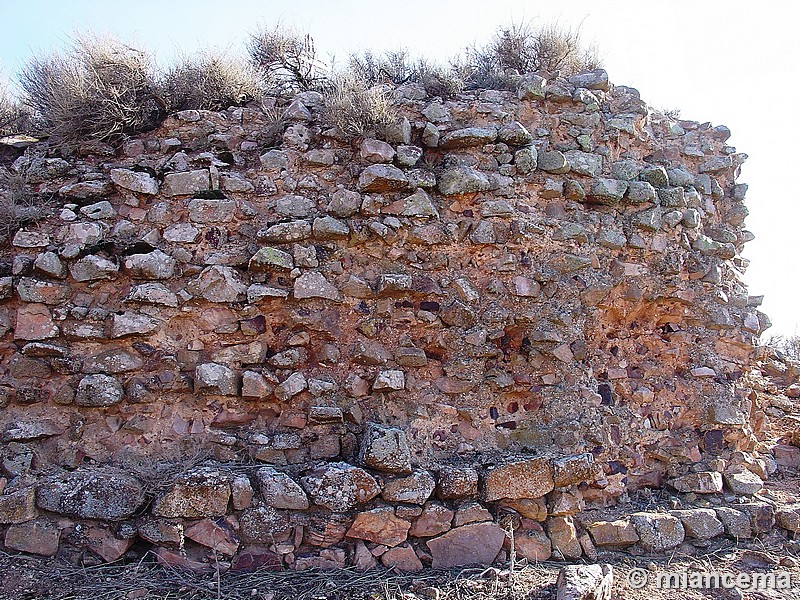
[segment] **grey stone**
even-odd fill
[[[200,274],[190,285],[190,291],[211,302],[238,302],[244,299],[247,289],[240,273],[231,267],[218,265],[214,265],[205,268]]]
[[[394,369],[392,370],[385,370],[379,371],[375,378],[372,389],[375,391],[382,391],[386,392],[403,390],[405,387],[405,377],[403,371]]]
[[[358,505],[367,502],[380,494],[380,487],[373,477],[364,470],[342,462],[321,465],[313,470],[301,479],[302,486],[309,495],[313,503],[335,512],[350,511]]]
[[[406,439],[405,433],[400,429],[368,422],[360,450],[359,461],[366,466],[384,472],[400,474],[411,474],[411,454]]]
[[[536,169],[538,165],[538,154],[536,148],[532,146],[527,147],[519,150],[514,154],[514,163],[519,173],[524,174],[530,173]]]
[[[70,273],[75,280],[79,282],[107,279],[111,278],[118,272],[119,268],[117,264],[105,258],[95,255],[90,255],[77,260],[69,266]]]
[[[497,129],[490,127],[470,127],[452,131],[446,134],[440,139],[439,146],[444,149],[449,149],[474,146],[480,146],[494,142],[497,138],[498,133]]]
[[[626,197],[629,202],[636,203],[651,202],[656,199],[656,191],[650,183],[642,181],[630,181],[627,192]]]
[[[48,251],[38,255],[34,262],[34,268],[44,274],[60,279],[66,278],[67,270],[64,264],[58,256],[58,255],[53,252]]]
[[[391,165],[379,164],[366,167],[359,177],[359,188],[361,191],[382,193],[401,191],[409,188],[409,181],[405,174],[398,168]]]
[[[434,205],[428,193],[419,188],[415,193],[403,200],[403,207],[400,214],[403,216],[438,219],[439,215],[438,211]]]
[[[443,195],[448,196],[487,191],[490,187],[490,183],[488,177],[483,173],[475,169],[468,167],[456,167],[446,170],[440,177],[437,186],[438,189]]]
[[[188,195],[203,191],[208,191],[210,188],[210,176],[208,170],[204,169],[185,172],[173,173],[165,175],[161,191],[165,196],[171,196]]]
[[[136,172],[126,169],[111,169],[110,174],[111,179],[118,187],[140,193],[150,195],[157,195],[159,190],[158,182],[146,172]]]
[[[72,198],[84,200],[87,199],[107,196],[114,192],[114,188],[107,180],[91,180],[89,181],[79,182],[62,186],[59,190],[59,195],[66,198]],[[119,171],[125,171],[122,169],[116,169]],[[157,194],[157,183],[155,188]],[[126,187],[121,185],[119,187]]]
[[[199,229],[198,229],[189,223],[180,223],[171,226],[166,229],[163,234],[164,239],[168,242],[177,243],[191,243],[196,240],[200,233]]]
[[[715,156],[709,158],[700,164],[698,168],[700,173],[716,173],[732,167],[733,163],[731,156]]]
[[[740,495],[752,495],[760,492],[763,488],[764,484],[760,477],[751,471],[745,469],[737,472],[727,472],[723,474],[724,481],[733,493]]]
[[[162,283],[141,283],[143,284],[131,286],[131,290],[127,299],[130,302],[141,302],[145,304],[151,304],[176,308],[178,305],[178,296]]]
[[[207,224],[212,223],[223,223],[231,221],[233,219],[237,204],[235,200],[225,199],[193,199],[188,203],[189,220],[195,223]]]
[[[591,565],[569,565],[561,569],[557,578],[556,587],[556,600],[612,600],[613,570],[611,565],[589,564]]]
[[[742,511],[728,507],[719,507],[714,509],[717,517],[723,525],[726,534],[738,539],[748,539],[752,537],[752,529],[750,519],[750,515]]]
[[[121,402],[124,397],[124,390],[122,385],[116,378],[102,374],[84,376],[79,383],[75,397],[75,403],[79,406],[102,408],[112,406]]]
[[[423,505],[428,499],[434,491],[436,482],[433,476],[428,471],[420,470],[413,473],[405,477],[401,477],[385,482],[381,493],[384,500],[388,502],[396,502]]]
[[[559,151],[553,150],[539,153],[537,162],[538,168],[549,173],[560,174],[566,174],[570,169],[570,165],[565,155]]]
[[[690,492],[704,494],[721,493],[723,486],[723,482],[722,475],[717,472],[700,472],[696,473],[691,473],[674,479],[670,481],[670,485],[680,492],[686,493]]]
[[[260,156],[259,158],[262,165],[266,170],[279,171],[288,168],[288,157],[285,151],[277,150],[269,150]]]
[[[261,495],[267,505],[276,509],[304,510],[309,508],[309,500],[301,486],[286,474],[271,467],[262,467],[256,473]]]
[[[216,363],[204,363],[197,366],[195,370],[195,391],[210,394],[229,396],[234,396],[238,394],[239,383],[237,374],[227,366]]]
[[[588,72],[575,75],[569,78],[568,81],[577,88],[584,88],[592,90],[598,90],[607,91],[609,88],[609,81],[607,72],[603,69],[596,69]]]
[[[651,166],[643,169],[639,175],[639,178],[643,181],[650,183],[654,188],[664,188],[669,186],[668,176],[665,168],[661,166]]]
[[[110,218],[116,215],[116,212],[110,202],[106,201],[101,201],[82,207],[80,210],[81,213],[92,219],[98,220],[103,219]]]
[[[299,372],[295,372],[274,388],[274,393],[276,398],[281,401],[286,401],[307,389],[307,381],[304,375]]]
[[[350,234],[350,230],[347,223],[330,216],[324,216],[315,218],[312,227],[312,231],[314,238],[321,240],[327,240],[339,238],[347,238]]]
[[[407,145],[401,145],[397,147],[396,162],[400,165],[406,167],[413,167],[423,157],[423,149],[417,146]]]
[[[704,540],[713,538],[723,534],[724,530],[723,525],[717,517],[715,511],[711,509],[701,508],[692,508],[694,509],[676,510],[671,511],[672,515],[680,519],[687,537]]]
[[[334,216],[342,218],[350,217],[359,211],[362,203],[362,196],[357,192],[345,189],[338,189],[332,196],[327,208],[328,212],[332,213]]]
[[[360,155],[363,159],[373,163],[388,163],[392,161],[395,155],[395,150],[391,145],[383,141],[368,138],[363,140],[360,150]]]
[[[671,515],[660,513],[637,512],[631,515],[631,520],[634,524],[642,546],[647,551],[656,553],[675,548],[683,542],[685,533],[682,523],[679,519]]]
[[[385,127],[384,133],[387,142],[397,144],[409,144],[411,137],[411,124],[407,117],[401,117],[401,118]]]
[[[342,296],[338,289],[325,278],[323,274],[315,271],[309,271],[297,278],[294,282],[293,294],[296,299],[321,298],[329,300],[340,301]]]
[[[309,216],[316,211],[316,203],[312,200],[306,197],[297,195],[288,195],[277,199],[276,204],[276,210],[279,216],[283,217],[304,218]]]
[[[573,150],[563,153],[570,166],[571,171],[583,175],[593,177],[597,177],[601,175],[603,167],[603,161],[601,156],[577,150]],[[544,167],[540,167],[545,171]]]
[[[312,149],[305,153],[304,156],[306,163],[312,166],[332,166],[335,162],[336,157],[334,151],[329,149]]]
[[[290,243],[304,240],[312,236],[312,226],[309,222],[302,220],[298,220],[284,223],[278,223],[267,228],[259,231],[257,235],[258,239],[262,240],[269,243]]]
[[[147,315],[136,312],[128,311],[112,314],[109,332],[109,336],[114,339],[130,335],[138,335],[150,333],[156,330],[161,325],[159,321]]]
[[[129,475],[109,470],[84,468],[71,473],[66,473],[50,478],[38,487],[36,497],[37,505],[42,509],[68,516],[86,519],[95,519],[111,521],[120,521],[132,517],[144,503],[146,498],[142,484],[135,478]]]
[[[274,270],[283,271],[290,271],[295,267],[292,255],[277,248],[265,247],[257,251],[250,260],[248,264],[248,270],[257,272]]]
[[[130,273],[132,277],[140,279],[169,279],[174,275],[177,262],[174,258],[160,250],[156,250],[152,252],[144,254],[134,254],[127,257],[125,261],[125,267]]]
[[[592,181],[589,193],[587,196],[587,202],[610,205],[616,204],[620,202],[628,188],[629,182],[620,180],[604,178],[599,178]]]
[[[497,133],[497,137],[499,141],[506,143],[510,145],[519,146],[525,145],[529,143],[533,140],[533,137],[527,129],[518,121],[514,121],[502,126]]]
[[[517,97],[521,100],[544,100],[546,91],[547,80],[540,76],[532,73],[524,75],[520,81],[517,90]]]

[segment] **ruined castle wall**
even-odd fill
[[[91,144],[67,159],[34,144],[13,164],[36,192],[57,197],[56,215],[17,232],[2,267],[0,429],[3,441],[0,516],[7,548],[31,550],[18,540],[42,531],[41,554],[81,552],[110,561],[132,548],[157,547],[163,561],[200,563],[213,546],[235,561],[293,566],[387,563],[446,565],[465,538],[498,554],[503,509],[523,516],[535,553],[561,555],[580,531],[571,517],[585,508],[612,506],[638,489],[671,484],[682,491],[722,491],[714,461],[754,447],[760,416],[745,382],[755,339],[767,323],[742,283],[746,186],[735,182],[745,156],[726,144],[728,128],[673,119],[649,109],[634,89],[610,85],[603,71],[565,81],[526,76],[517,92],[479,91],[443,101],[410,84],[394,91],[401,119],[381,136],[352,139],[320,125],[321,96],[306,91],[284,107],[281,119],[258,108],[234,108],[222,113],[186,111],[117,149]]]

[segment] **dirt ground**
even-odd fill
[[[535,564],[517,563],[512,570],[509,565],[453,571],[432,571],[403,575],[383,570],[361,573],[351,570],[287,572],[262,571],[246,574],[220,573],[196,574],[165,569],[146,557],[134,564],[115,564],[83,568],[28,556],[0,554],[0,600],[50,599],[135,600],[163,599],[350,600],[541,600],[556,598],[556,580],[563,563],[549,561]],[[625,553],[601,553],[597,562],[614,566],[613,598],[620,600],[713,599],[732,600],[736,599],[759,600],[800,599],[800,543],[776,537],[738,546],[732,541],[693,556],[677,553],[660,557],[635,556]],[[721,589],[658,589],[655,572],[685,572],[790,573],[791,589],[748,591]],[[645,571],[650,584],[638,589],[632,586],[628,578],[640,577]]]

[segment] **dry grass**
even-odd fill
[[[326,123],[347,135],[360,135],[373,134],[380,135],[384,128],[394,121],[396,115],[389,90],[384,86],[370,86],[368,82],[353,72],[347,71],[333,76],[323,93],[325,108],[323,118]]]
[[[369,87],[382,84],[399,85],[410,82],[422,84],[429,96],[450,97],[463,90],[463,82],[452,68],[445,68],[435,63],[425,59],[413,59],[405,49],[384,52],[381,56],[368,51],[350,55],[346,71],[353,77],[363,82]]]
[[[157,94],[155,79],[150,58],[147,53],[109,38],[85,36],[74,38],[70,47],[63,52],[31,60],[18,77],[24,95],[22,101],[39,115],[49,134],[59,142],[70,142],[84,140],[115,141],[125,135],[142,131],[158,123],[164,115],[165,107]]]
[[[231,106],[239,106],[251,101],[260,101],[263,93],[263,83],[260,76],[252,66],[238,59],[219,52],[202,52],[193,56],[183,58],[179,63],[168,70],[162,79],[161,86],[164,100],[170,112],[189,109],[223,110]]]

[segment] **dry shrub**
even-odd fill
[[[314,41],[310,34],[302,35],[293,29],[278,24],[271,28],[261,28],[250,36],[247,47],[252,64],[262,72],[268,84],[281,94],[290,94],[300,91],[315,89],[325,82],[327,69],[326,64],[317,58]]]
[[[0,166],[0,244],[7,243],[20,228],[26,224],[40,220],[50,214],[54,205],[52,196],[32,192],[32,188],[25,173],[16,171]]]
[[[249,64],[221,53],[204,52],[193,56],[184,58],[164,75],[162,82],[163,97],[169,111],[192,109],[223,110],[231,106],[238,106],[254,100],[260,100],[262,96],[262,83],[258,74]]]
[[[35,122],[34,116],[30,110],[16,99],[12,97],[5,86],[0,85],[0,137],[20,134],[35,135],[37,131],[37,125]]]
[[[66,51],[31,60],[20,73],[19,82],[24,94],[23,101],[39,115],[48,134],[62,143],[88,139],[103,141],[116,141],[125,135],[140,132],[158,124],[165,115],[165,106],[156,93],[156,85],[150,58],[148,54],[110,38],[88,37],[76,37]]]
[[[368,133],[380,134],[386,126],[393,122],[396,117],[389,91],[385,86],[370,86],[368,81],[351,72],[347,71],[334,76],[323,91],[325,106],[323,117],[324,121],[346,135],[364,135]]]
[[[454,65],[469,88],[512,89],[515,85],[517,75],[532,72],[541,72],[551,76],[557,73],[564,77],[594,69],[601,65],[595,48],[591,46],[587,47],[582,44],[579,30],[552,24],[537,28],[526,23],[501,26],[486,46],[469,48],[465,57]]]
[[[463,83],[452,69],[446,69],[437,64],[424,59],[413,60],[405,49],[400,49],[386,52],[381,55],[376,55],[369,51],[350,55],[348,63],[348,71],[371,86],[382,84],[390,84],[399,85],[410,82],[421,84],[430,96],[450,97],[463,90]]]

